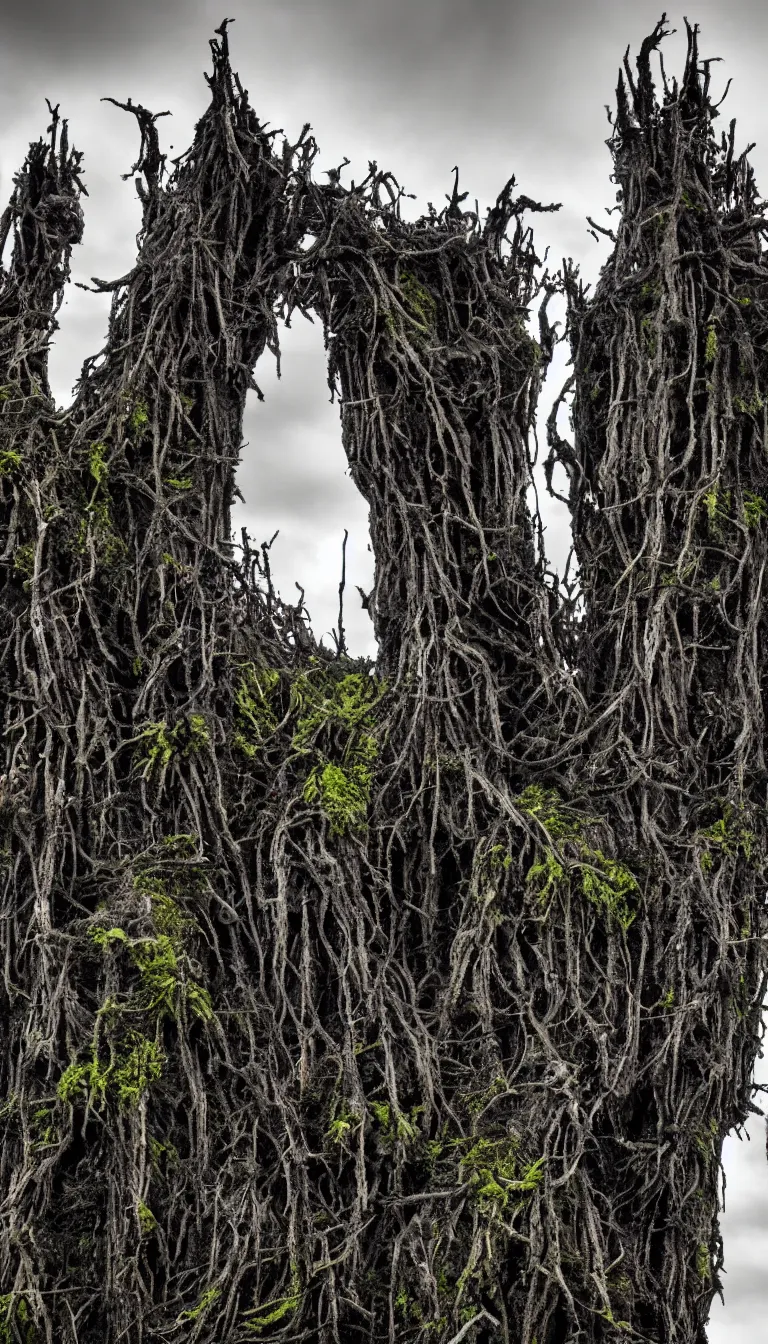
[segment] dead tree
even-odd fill
[[[649,68],[663,18],[620,87],[613,148],[621,199],[614,253],[589,301],[571,262],[558,277],[543,269],[522,214],[547,208],[505,187],[483,224],[455,185],[444,210],[405,223],[398,183],[372,163],[362,184],[314,183],[310,127],[278,156],[230,65],[225,20],[212,44],[211,104],[167,181],[153,113],[126,101],[142,132],[136,182],[145,211],[136,266],[118,281],[93,283],[114,294],[106,349],[85,364],[70,408],[55,408],[45,360],[82,223],[79,162],[53,109],[49,143],[33,145],[0,228],[14,250],[0,281],[0,697],[4,751],[0,804],[0,1172],[0,1320],[9,1340],[85,1344],[173,1340],[559,1344],[626,1339],[700,1344],[722,1261],[716,1206],[722,1136],[748,1116],[766,977],[759,916],[765,858],[761,585],[767,545],[763,219],[747,158],[712,137],[708,63],[699,66],[693,29],[683,83],[657,105]],[[275,595],[266,544],[235,556],[229,528],[246,395],[266,347],[279,359],[277,318],[299,310],[321,319],[351,475],[369,504],[376,575],[370,602],[379,659],[351,659],[343,637],[343,574],[335,656],[316,643],[303,608]],[[537,396],[556,341],[546,304],[562,288],[574,358],[573,444],[549,420],[550,461],[566,465],[586,616],[578,621],[546,567],[540,518],[527,505]],[[538,298],[539,341],[524,325]]]

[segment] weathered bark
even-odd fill
[[[374,165],[357,188],[313,183],[310,128],[278,158],[229,65],[226,20],[213,47],[212,103],[166,184],[153,113],[126,103],[141,127],[144,222],[137,265],[115,290],[104,362],[87,361],[71,408],[56,411],[46,377],[46,350],[81,225],[77,155],[65,143],[33,146],[0,235],[14,226],[14,256],[0,279],[0,699],[5,759],[0,806],[0,1139],[0,1306],[9,1338],[27,1341],[283,1340],[556,1343],[630,1339],[700,1344],[722,1261],[716,1221],[722,1136],[747,1117],[766,977],[759,904],[766,856],[762,581],[767,545],[763,218],[747,161],[710,134],[711,106],[691,29],[684,82],[657,105],[648,64],[664,23],[643,43],[630,104],[622,81],[613,146],[621,195],[615,251],[589,301],[570,262],[558,278],[543,272],[522,213],[546,208],[505,188],[483,226],[455,187],[445,210],[405,224],[396,182]],[[279,356],[276,305],[322,320],[351,473],[370,507],[377,662],[347,656],[341,612],[333,657],[272,590],[268,544],[236,561],[228,538],[245,396],[265,347]],[[566,465],[586,616],[579,623],[551,580],[527,497],[537,396],[556,340],[545,309],[558,286],[566,292],[574,363],[573,444],[549,422],[551,457]],[[538,343],[523,324],[540,294]]]

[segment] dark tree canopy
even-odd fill
[[[611,141],[618,206],[611,255],[590,298],[572,261],[550,274],[523,215],[560,208],[515,195],[512,177],[482,223],[455,182],[444,210],[404,222],[399,184],[373,162],[363,183],[314,182],[310,126],[279,154],[230,66],[226,19],[212,42],[211,101],[189,150],[167,172],[153,113],[127,101],[142,133],[135,181],[144,207],[136,266],[115,282],[106,348],[85,363],[70,407],[55,407],[46,358],[82,225],[80,160],[54,107],[48,140],[33,144],[0,225],[0,395],[0,1046],[0,1342],[67,1344],[269,1340],[385,1344],[701,1344],[723,1257],[717,1217],[723,1136],[749,1116],[767,976],[763,943],[766,831],[764,571],[768,557],[768,220],[734,130],[716,138],[709,69],[689,24],[685,74],[656,97],[650,59],[667,33],[664,16],[620,77]],[[272,585],[268,544],[233,546],[230,527],[245,400],[265,348],[279,358],[278,320],[299,311],[321,320],[350,473],[369,506],[376,583],[368,598],[379,658],[352,659],[344,642],[342,578],[335,654],[315,641],[302,602],[285,604]],[[537,398],[558,337],[546,305],[564,293],[574,369],[548,420],[548,482],[558,461],[566,470],[580,586],[548,570],[539,513],[528,506]],[[557,433],[557,407],[572,390],[572,443]],[[525,325],[538,304],[538,342]]]

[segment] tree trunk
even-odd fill
[[[127,102],[143,133],[136,180],[145,211],[137,264],[114,290],[106,349],[85,364],[71,408],[56,410],[47,379],[47,349],[81,229],[79,162],[53,109],[49,144],[33,145],[0,228],[0,250],[13,227],[13,256],[0,277],[0,694],[5,758],[0,788],[0,1322],[9,1340],[87,1344],[268,1339],[433,1344],[702,1343],[723,1254],[717,1220],[722,1138],[749,1115],[766,977],[761,908],[766,855],[762,582],[768,550],[765,222],[746,154],[734,159],[734,126],[719,146],[693,28],[683,80],[656,102],[649,59],[666,32],[660,22],[619,85],[612,149],[620,192],[614,249],[589,300],[571,262],[556,277],[543,270],[522,214],[549,209],[505,187],[483,225],[455,186],[446,208],[406,224],[395,179],[376,168],[350,189],[313,182],[310,127],[278,157],[230,66],[225,20],[212,46],[211,104],[167,183],[153,113]],[[279,357],[276,312],[320,316],[351,474],[370,508],[377,663],[348,656],[341,609],[334,656],[272,588],[268,543],[234,558],[229,525],[246,395],[265,347]],[[565,292],[574,371],[548,422],[550,458],[566,467],[585,618],[547,569],[538,510],[530,512],[530,429],[556,337],[545,310],[554,292]],[[556,432],[557,405],[573,387],[573,444]],[[524,322],[540,296],[538,343]]]

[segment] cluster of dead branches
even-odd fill
[[[136,266],[115,282],[106,348],[85,364],[70,408],[56,409],[47,379],[47,351],[82,228],[80,161],[54,108],[48,139],[32,146],[0,228],[13,249],[0,278],[0,1173],[0,1338],[24,1344],[252,1340],[506,1344],[701,1344],[723,1257],[717,1218],[722,1138],[749,1115],[766,975],[761,922],[766,846],[764,573],[768,551],[768,269],[761,241],[767,225],[747,157],[713,132],[708,70],[690,26],[685,74],[657,99],[649,62],[665,33],[664,16],[619,84],[611,147],[619,190],[613,252],[590,299],[572,262],[550,275],[522,215],[548,209],[506,186],[483,223],[455,185],[444,210],[404,222],[399,184],[373,162],[363,183],[314,183],[310,127],[278,154],[230,66],[226,20],[212,43],[211,104],[168,176],[152,112],[127,102],[142,132],[136,182],[144,210]],[[314,641],[304,610],[274,593],[267,544],[233,546],[230,524],[245,402],[258,360],[296,310],[321,319],[350,472],[370,508],[377,661],[349,657],[340,609],[335,656]],[[549,463],[566,468],[585,616],[547,568],[540,517],[527,506],[537,398],[557,339],[546,305],[565,293],[574,371],[548,419]],[[558,405],[573,391],[573,443],[556,431]],[[538,301],[538,341],[525,325]]]

